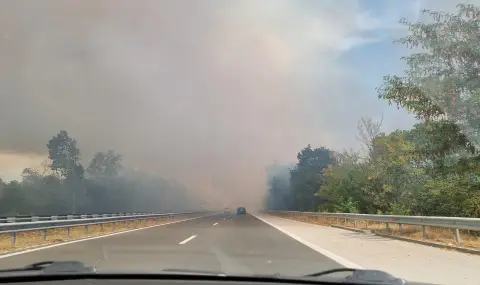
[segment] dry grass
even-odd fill
[[[18,232],[16,235],[16,241],[15,245],[12,245],[12,234],[0,234],[0,253],[4,253],[41,246],[60,243],[68,241],[75,240],[104,235],[116,232],[120,232],[137,228],[142,228],[155,225],[160,225],[172,221],[172,217],[163,217],[157,218],[111,223],[100,225],[90,225],[86,228],[83,226],[70,227],[70,229],[65,228],[51,229],[46,230],[45,240],[41,230],[33,231]],[[182,219],[186,217],[178,217],[175,219]]]
[[[452,246],[458,246],[477,249],[480,249],[480,232],[464,230],[460,230],[461,240],[461,244],[458,243],[455,238],[455,230],[451,229],[430,227],[426,227],[427,239],[424,239],[422,227],[413,225],[403,225],[401,229],[398,224],[389,224],[389,229],[388,231],[385,223],[381,223],[362,221],[355,222],[351,220],[346,221],[342,219],[317,217],[312,217],[302,216],[298,217],[292,216],[282,216],[282,217],[309,223],[322,225],[326,226],[335,225],[358,229],[370,230],[378,233],[409,238],[417,240],[425,240],[444,244]]]

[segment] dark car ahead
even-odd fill
[[[246,209],[243,207],[239,207],[237,210],[237,215],[246,215]]]

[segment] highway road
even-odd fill
[[[232,215],[230,219],[226,219],[224,214],[211,216],[104,237],[81,241],[6,257],[0,257],[0,268],[8,268],[24,266],[31,263],[49,260],[77,260],[97,267],[98,272],[107,271],[137,271],[157,272],[164,269],[181,269],[204,270],[228,273],[245,274],[264,274],[301,275],[343,266],[326,256],[315,251],[264,222],[251,215],[243,216]]]

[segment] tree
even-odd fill
[[[49,154],[49,158],[52,161],[51,166],[52,170],[60,174],[65,178],[70,176],[73,174],[79,174],[79,167],[80,151],[77,147],[76,140],[72,138],[68,135],[67,131],[62,130],[48,142],[47,146]]]
[[[460,4],[456,14],[426,10],[422,11],[433,19],[433,23],[424,23],[420,22],[412,23],[402,18],[401,23],[409,27],[410,34],[396,41],[411,48],[420,48],[420,51],[402,58],[409,65],[404,76],[385,76],[383,85],[378,90],[378,96],[390,102],[394,102],[416,115],[420,119],[438,121],[447,121],[458,126],[458,130],[450,128],[450,131],[461,132],[470,139],[473,144],[478,147],[480,130],[480,51],[477,46],[480,38],[480,25],[478,20],[479,8],[472,5],[466,5]],[[446,137],[452,134],[447,132]]]
[[[381,120],[378,122],[373,121],[373,119],[368,117],[363,117],[359,120],[358,125],[358,130],[357,139],[361,144],[361,146],[366,153],[368,154],[368,158],[371,159],[374,157],[375,149],[375,139],[381,134],[380,130],[383,120],[383,114]]]
[[[87,173],[91,176],[91,180],[87,182],[86,193],[90,200],[90,205],[93,211],[97,211],[101,209],[112,211],[120,205],[124,205],[127,193],[123,192],[122,184],[127,183],[122,179],[117,179],[119,172],[122,168],[121,161],[123,157],[112,150],[105,152],[97,152],[92,159],[88,168],[87,169]]]
[[[459,4],[456,13],[444,13],[427,10],[422,11],[433,19],[431,23],[400,21],[409,28],[409,34],[395,42],[411,47],[419,48],[419,51],[403,58],[408,66],[404,76],[386,76],[382,85],[378,90],[379,97],[396,103],[426,122],[417,124],[411,133],[414,144],[414,152],[418,156],[417,167],[423,167],[430,178],[424,183],[424,190],[417,195],[418,206],[415,211],[433,214],[480,216],[479,182],[480,158],[478,153],[480,129],[480,51],[477,46],[480,36],[479,8],[472,5]]]
[[[0,200],[0,208],[2,213],[6,215],[12,215],[14,216],[20,213],[24,213],[28,210],[29,206],[26,202],[25,195],[20,183],[17,181],[12,181],[6,185],[3,190],[3,194]]]
[[[71,198],[72,212],[76,214],[77,205],[85,201],[77,201],[83,196],[78,194],[80,194],[83,188],[84,170],[83,166],[79,163],[80,155],[80,151],[77,147],[76,140],[70,137],[66,131],[62,130],[48,142],[47,146],[49,153],[49,157],[52,162],[51,164],[52,170],[61,175],[65,180],[67,190],[71,192]]]
[[[123,168],[121,164],[122,159],[122,155],[116,154],[112,149],[106,152],[108,153],[101,152],[97,152],[94,156],[88,168],[87,169],[87,173],[94,177],[116,177],[121,169]]]
[[[0,178],[0,195],[3,191],[3,190],[6,185],[6,183],[2,180],[4,179]]]
[[[22,184],[30,186],[38,185],[42,182],[43,178],[43,176],[41,175],[35,170],[31,168],[25,168],[22,172]]]
[[[367,180],[368,173],[365,172],[359,156],[356,152],[351,151],[349,152],[345,151],[338,154],[337,162],[337,166],[327,168],[324,173],[324,183],[317,194],[319,196],[323,196],[329,203],[323,206],[321,210],[326,210],[332,212],[340,212],[367,213],[374,212],[374,205],[364,196],[363,189]]]
[[[294,169],[290,170],[290,185],[292,193],[292,202],[298,210],[316,211],[319,205],[325,202],[320,195],[316,195],[320,187],[323,183],[323,171],[329,167],[336,164],[336,158],[334,152],[324,147],[312,149],[310,144],[297,154],[298,162]]]
[[[375,139],[376,151],[375,159],[368,166],[370,170],[367,185],[365,189],[365,193],[369,200],[373,202],[378,211],[385,213],[406,214],[410,213],[412,199],[423,186],[424,170],[415,167],[417,158],[414,152],[414,144],[409,139],[409,131],[397,130],[387,135],[379,137]]]

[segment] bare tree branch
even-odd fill
[[[368,158],[373,158],[374,156],[375,138],[381,133],[380,129],[383,122],[383,112],[380,121],[375,122],[372,118],[368,117],[363,117],[359,120],[358,125],[358,133],[356,136],[357,140],[361,143],[362,150],[368,154]]]

